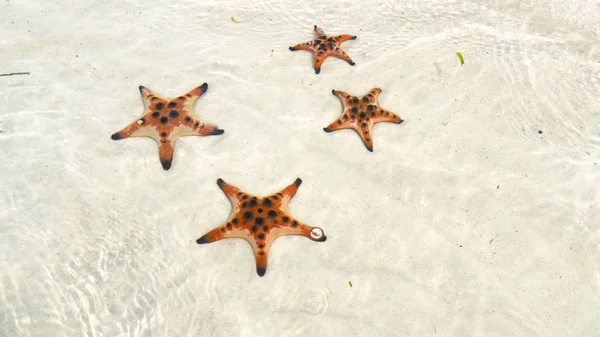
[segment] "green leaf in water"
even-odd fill
[[[464,64],[464,59],[461,53],[460,52],[456,52],[456,54],[460,60],[461,64],[461,68]]]

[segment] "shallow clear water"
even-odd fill
[[[510,1],[452,2],[431,0],[381,3],[299,2],[154,1],[151,5],[127,1],[77,2],[6,1],[0,5],[0,73],[27,71],[30,75],[0,77],[0,336],[600,336],[600,228],[600,118],[600,3],[596,1]],[[242,240],[227,240],[200,246],[194,240],[226,220],[232,207],[215,182],[219,177],[257,196],[274,193],[299,177],[304,180],[289,209],[301,221],[323,228],[329,240],[319,244],[302,237],[281,237],[272,245],[266,276],[257,277],[251,247]],[[154,141],[141,137],[114,142],[109,137],[144,111],[137,87],[142,84],[161,96],[175,97],[207,81],[209,91],[197,101],[195,111],[201,118],[226,130],[222,137],[186,137],[178,141],[171,170],[162,170]],[[342,111],[332,88],[360,96],[373,87],[381,87],[380,104],[405,119],[403,124],[378,124],[374,130],[375,152],[368,152],[354,131],[322,132]],[[355,34],[359,38],[341,45],[356,63],[355,67],[335,58],[326,59],[320,75],[314,74],[310,52],[290,52],[287,47],[313,39],[315,23],[331,34]],[[462,68],[456,53],[465,56]]]

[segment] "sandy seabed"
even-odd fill
[[[0,76],[0,336],[512,336],[600,336],[600,3],[596,1],[389,1],[380,2],[176,1],[6,1],[0,5],[0,73],[26,72],[30,75]],[[266,276],[257,277],[251,246],[239,238],[199,246],[194,240],[227,220],[232,207],[216,183],[218,177],[252,194],[265,195],[278,191],[300,177],[304,182],[290,204],[290,212],[305,223],[323,228],[328,238],[324,244],[293,236],[278,238],[271,248]],[[144,109],[137,86],[144,85],[163,97],[176,97],[207,81],[209,88],[194,106],[199,117],[226,130],[222,136],[181,138],[177,143],[172,168],[165,172],[160,165],[156,144],[146,137],[114,141],[109,136],[140,116]],[[379,103],[404,118],[404,124],[378,124],[373,131],[375,152],[368,152],[355,132],[349,130],[327,133],[321,129],[339,117],[342,108],[332,88],[360,96],[375,86],[383,89]],[[342,45],[357,65],[327,58],[319,75],[314,75],[311,52],[287,50],[292,45],[313,39],[315,23],[329,34],[351,34],[359,37]],[[462,67],[455,52],[461,52],[466,63]]]

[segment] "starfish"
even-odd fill
[[[171,166],[174,150],[175,143],[179,137],[186,136],[198,136],[219,135],[224,133],[224,130],[220,129],[216,126],[202,121],[196,117],[193,111],[193,107],[196,100],[207,91],[208,87],[206,82],[183,96],[170,100],[163,99],[157,96],[151,91],[143,86],[138,87],[141,93],[145,108],[144,112],[141,117],[110,137],[114,140],[132,137],[149,137],[155,140],[159,146],[159,157],[164,170],[168,170]]]
[[[322,242],[326,240],[326,236],[321,228],[308,226],[293,218],[288,212],[288,202],[296,193],[302,181],[300,178],[280,192],[266,197],[257,197],[243,192],[238,188],[228,184],[219,178],[217,184],[230,200],[234,211],[226,223],[210,231],[195,242],[199,244],[205,244],[228,238],[242,238],[248,241],[254,250],[256,261],[256,271],[261,278],[266,273],[268,252],[273,241],[280,236],[291,235],[302,235],[314,241]]]
[[[291,51],[304,50],[312,51],[315,55],[314,60],[314,65],[315,73],[319,75],[321,66],[325,59],[329,56],[335,56],[346,61],[352,66],[356,65],[340,46],[342,43],[348,40],[353,40],[357,38],[356,36],[348,35],[347,34],[329,37],[321,28],[318,28],[315,24],[314,29],[316,33],[316,39],[308,42],[299,44],[289,48]]]
[[[403,122],[403,119],[391,112],[380,107],[378,101],[378,97],[382,90],[379,88],[372,88],[365,96],[359,97],[353,96],[341,91],[332,90],[332,93],[340,99],[343,105],[343,111],[338,120],[332,123],[323,130],[329,132],[345,129],[353,129],[359,134],[368,150],[373,152],[372,128],[376,123],[387,122],[399,124]]]

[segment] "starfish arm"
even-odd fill
[[[403,122],[403,119],[399,116],[390,111],[381,108],[379,109],[378,109],[375,115],[372,119],[373,124],[384,122],[387,122],[399,124]]]
[[[378,104],[378,97],[382,90],[379,88],[373,88],[368,92],[366,96],[369,100],[375,104]]]
[[[164,170],[169,170],[171,166],[174,152],[174,142],[172,142],[168,140],[162,141],[162,140],[158,142],[159,146],[159,157]]]
[[[136,121],[128,125],[119,131],[118,131],[114,133],[109,137],[113,139],[113,140],[117,140],[125,138],[134,137],[136,137],[132,135],[138,131],[138,130],[142,129],[142,125],[146,122],[145,119],[141,118]],[[146,132],[142,132],[144,133],[148,133],[149,134],[139,135],[140,136],[149,136],[150,128],[147,128]]]
[[[214,229],[203,235],[203,236],[196,240],[197,245],[198,244],[203,244],[215,242],[225,238],[225,234],[224,233],[221,229],[221,227],[218,227]]]
[[[220,135],[224,133],[224,130],[217,127],[218,126],[213,124],[201,122],[198,124],[194,123],[194,130],[193,135],[205,136],[212,135]]]
[[[156,97],[154,93],[149,89],[141,85],[138,87],[144,103],[146,107],[147,106],[150,106],[152,97]]]
[[[319,242],[323,242],[326,241],[327,237],[326,237],[324,232],[321,228],[309,226],[304,224],[301,224],[298,226],[300,230],[300,235],[302,235],[308,238],[313,241]]]
[[[337,90],[333,89],[332,92],[332,94],[339,98],[345,106],[350,104],[349,103],[349,102],[352,97],[352,96],[344,92]]]
[[[360,136],[366,148],[371,152],[373,152],[373,141],[371,136],[368,131],[365,133],[364,131],[362,132],[358,130],[356,130],[357,132]]]
[[[203,83],[202,85],[195,88],[183,96],[178,97],[178,100],[182,100],[183,110],[192,116],[194,116],[193,106],[197,99],[201,96],[207,91],[208,87],[208,83]]]
[[[217,179],[217,184],[219,187],[231,202],[231,204],[233,207],[233,215],[232,220],[240,209],[240,204],[243,202],[241,201],[249,198],[248,194],[244,193],[238,188],[225,182],[222,178]],[[235,220],[236,222],[240,220]]]
[[[301,50],[305,50],[315,52],[315,48],[312,41],[308,41],[310,42],[301,43],[294,46],[289,47],[290,50],[292,51]]]
[[[346,61],[347,62],[351,65],[354,66],[355,64],[352,60],[347,54],[346,52],[339,48],[332,51],[331,51],[329,55],[334,56]]]
[[[324,61],[329,55],[328,53],[324,53],[318,54],[320,53],[315,53],[313,66],[316,74],[319,74],[321,70],[321,67]]]
[[[318,27],[316,26],[318,25],[314,25],[314,30],[317,38],[322,38],[327,35],[326,34],[322,28]]]
[[[252,247],[256,246],[250,241],[249,235],[247,230],[237,228],[233,228],[230,222],[213,229],[195,241],[198,244],[203,244],[210,243],[224,239],[233,238],[242,238],[251,243]]]
[[[268,261],[268,249],[264,248],[266,249],[258,250],[256,247],[255,249],[256,269],[257,273],[260,277],[264,276],[266,272]]]
[[[344,123],[341,118],[332,123],[328,126],[322,129],[326,132],[331,132],[340,130],[345,129],[351,129],[356,130],[356,126],[354,124]]]
[[[342,34],[344,35],[340,35],[333,37],[337,42],[336,42],[338,46],[342,43],[349,40],[354,40],[358,37],[356,36],[355,36],[347,34]]]
[[[191,136],[201,136],[216,135],[220,135],[224,133],[224,131],[213,124],[203,122],[190,116],[186,116],[179,126],[173,128],[172,135],[176,137]]]
[[[193,99],[195,100],[207,92],[208,88],[208,84],[206,82],[201,85],[193,89],[185,95],[188,99]]]
[[[223,180],[223,179],[219,178],[218,180],[217,178],[217,185],[219,185],[219,187],[231,201],[235,201],[238,200],[237,197],[238,193],[243,193],[240,189],[232,185],[230,185]]]
[[[296,194],[298,189],[302,182],[301,178],[297,178],[294,183],[293,183],[285,188],[280,192],[282,195],[282,203],[285,207],[286,206],[290,199]]]
[[[322,242],[327,240],[322,228],[310,226],[291,218],[291,222],[284,224],[284,226],[279,226],[275,228],[269,233],[269,237],[266,244],[267,250],[275,239],[282,236],[293,235],[298,235],[306,237],[314,241]]]
[[[119,131],[110,136],[113,140],[117,140],[125,138],[136,137],[150,137],[158,141],[158,137],[156,133],[155,127],[148,122],[147,118],[143,117],[131,123],[127,126]]]

